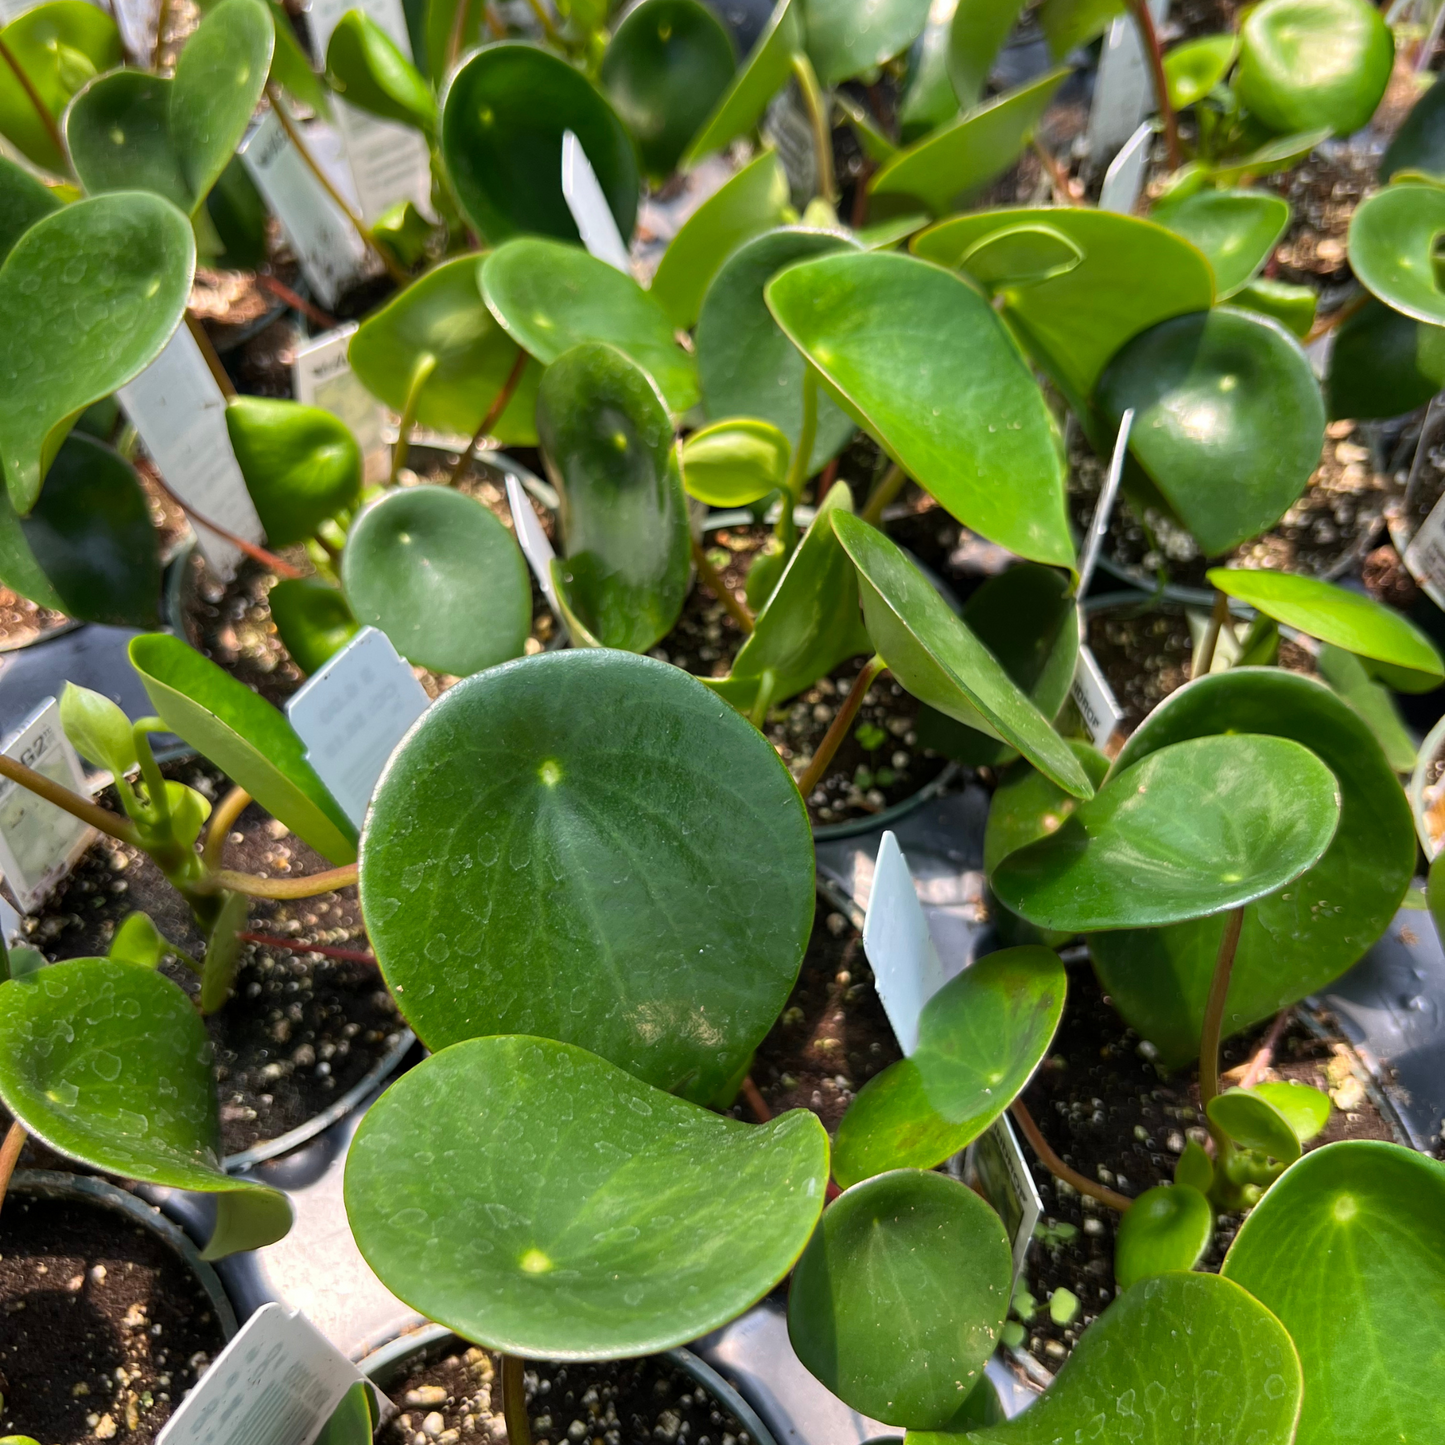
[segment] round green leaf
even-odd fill
[[[346,424],[325,410],[291,401],[239,395],[227,403],[226,424],[236,458],[270,544],[276,548],[309,539],[323,523],[357,502],[362,488],[363,461],[361,449]]]
[[[1445,328],[1419,322],[1368,296],[1363,305],[1337,326],[1324,384],[1330,418],[1384,419],[1423,406],[1445,385]]]
[[[1291,213],[1289,203],[1277,195],[1257,190],[1205,190],[1174,204],[1155,208],[1153,219],[1193,243],[1209,260],[1214,271],[1218,298],[1222,301],[1238,292],[1262,269],[1288,226]]]
[[[372,942],[404,1014],[432,1049],[482,1034],[528,1031],[584,1045],[657,1086],[708,1101],[736,1074],[782,1010],[797,973],[813,918],[813,853],[805,809],[784,765],[760,733],[688,674],[650,659],[594,648],[536,656],[480,674],[445,692],[395,754],[373,801],[363,842],[361,897]]]
[[[1397,183],[1367,198],[1356,209],[1350,223],[1348,243],[1350,263],[1361,283],[1388,305],[1422,323],[1445,325],[1445,293],[1435,279],[1433,255],[1437,237],[1445,227],[1445,189],[1428,183]]]
[[[159,197],[141,193],[124,193],[75,202],[38,220],[16,244],[0,269],[0,374],[7,378],[5,404],[0,409],[0,461],[14,508],[23,515],[35,504],[45,473],[74,421],[85,408],[134,378],[160,352],[181,320],[189,297],[195,258],[194,238],[184,215]]]
[[[1445,88],[1437,81],[1419,97],[1391,140],[1379,165],[1378,176],[1381,184],[1389,182],[1396,172],[1409,171],[1445,177]]]
[[[1163,65],[1169,98],[1176,111],[1189,107],[1209,94],[1224,78],[1233,62],[1239,43],[1235,35],[1221,34],[1204,36],[1172,47],[1164,57]]]
[[[0,264],[28,228],[43,216],[60,208],[62,201],[52,190],[24,168],[7,158],[0,157]]]
[[[1301,1144],[1317,1136],[1325,1128],[1331,1109],[1331,1101],[1328,1095],[1320,1090],[1297,1082],[1288,1081],[1256,1084],[1251,1091],[1272,1105],[1289,1123]]]
[[[1176,1271],[1192,1270],[1206,1250],[1213,1232],[1214,1216],[1208,1201],[1199,1190],[1183,1184],[1155,1187],[1138,1196],[1120,1219],[1117,1228],[1114,1259],[1115,1277],[1123,1290],[1142,1280]]]
[[[207,1249],[207,1257],[272,1243],[289,1229],[292,1213],[284,1193],[232,1177],[222,1170],[214,1062],[205,1027],[190,999],[177,985],[152,969],[113,959],[83,958],[49,965],[0,986],[0,1097],[17,1121],[52,1150],[96,1169],[157,1185],[237,1196]]]
[[[415,412],[418,424],[469,438],[479,428],[515,364],[518,347],[492,317],[478,290],[479,257],[466,253],[436,266],[363,321],[348,346],[349,363],[365,387],[397,413],[405,408],[411,379],[428,356],[436,362],[421,389]],[[541,368],[529,363],[511,401],[491,430],[498,440],[508,444],[535,445],[534,409]]]
[[[588,630],[604,646],[644,652],[674,627],[687,591],[690,563],[690,535],[676,447],[664,402],[648,375],[613,346],[585,342],[565,354],[545,372],[538,398],[538,433],[548,473],[559,492],[561,528],[566,550],[564,572],[570,603]]]
[[[1298,341],[1278,323],[1255,313],[1223,307],[1163,322],[1129,342],[1109,364],[1100,379],[1097,399],[1115,427],[1126,408],[1136,412],[1129,449],[1208,556],[1222,554],[1273,525],[1299,496],[1319,462],[1325,422],[1321,391]]]
[[[1337,1441],[1428,1441],[1439,1435],[1443,1411],[1432,1368],[1445,1334],[1445,1165],[1390,1143],[1353,1141],[1329,1145],[1309,1154],[1287,1170],[1245,1220],[1225,1260],[1223,1271],[1276,1315],[1297,1346],[1304,1371],[1304,1404],[1297,1445],[1321,1445]]]
[[[1026,223],[989,233],[971,245],[958,260],[959,267],[992,292],[1045,280],[1067,273],[1082,261],[1084,254],[1072,239],[1055,228],[1034,223]]]
[[[1012,745],[1071,795],[1088,798],[1094,791],[1073,752],[998,662],[951,609],[921,572],[888,537],[852,515],[840,511],[833,515],[833,526],[858,571],[861,596],[869,635],[898,682],[917,698],[953,718]]]
[[[737,64],[731,38],[713,12],[696,0],[644,0],[625,14],[607,46],[598,75],[603,89],[636,141],[646,172],[657,181],[670,175],[691,138],[713,110],[732,81]]]
[[[445,1049],[397,1079],[366,1114],[346,1159],[346,1210],[360,1250],[385,1285],[427,1316],[488,1347],[533,1358],[606,1360],[658,1352],[725,1324],[766,1294],[800,1255],[822,1209],[827,1168],[827,1135],[813,1114],[796,1109],[762,1126],[742,1124],[661,1092],[580,1048],[538,1037],[477,1038]]]
[[[548,367],[563,353],[584,342],[605,342],[621,351],[651,377],[675,414],[682,415],[698,401],[697,373],[692,359],[676,344],[675,329],[659,302],[628,276],[576,246],[529,236],[510,241],[488,256],[479,270],[481,293],[493,317],[517,343]]]
[[[1234,83],[1240,100],[1250,113],[1280,135],[1325,127],[1346,136],[1368,123],[1385,92],[1394,62],[1394,40],[1382,14],[1366,0],[1266,0],[1247,14],[1240,32],[1240,60]]]
[[[1066,514],[1057,433],[1039,387],[994,310],[963,278],[911,257],[890,253],[849,252],[802,262],[776,277],[766,288],[767,303],[786,334],[816,369],[840,405],[922,486],[965,525],[1025,558],[1072,568],[1074,560]]]
[[[170,101],[174,82],[169,78],[125,68],[97,78],[78,94],[65,116],[65,134],[79,180],[90,194],[141,189],[161,196],[188,214],[199,201],[188,186],[179,150],[170,132]]]
[[[1245,668],[1212,675],[1173,692],[1131,736],[1115,765],[1119,771],[1171,743],[1217,733],[1266,733],[1294,739],[1311,749],[1338,779],[1341,801],[1340,826],[1326,854],[1299,881],[1246,909],[1223,1025],[1225,1036],[1270,1016],[1329,983],[1360,957],[1386,929],[1403,897],[1413,870],[1416,845],[1410,806],[1369,727],[1332,690],[1303,676],[1274,668]],[[1109,932],[1091,938],[1091,950],[1102,984],[1128,1022],[1158,1048],[1162,1065],[1174,1069],[1194,1058],[1224,922],[1218,918],[1159,929]]]
[[[962,971],[924,1004],[919,1021],[919,1042],[913,1053],[870,1080],[855,1098],[837,1129],[832,1172],[843,1188],[885,1171],[906,1166],[930,1169],[965,1147],[992,1125],[1024,1087],[1051,1044],[1063,1010],[1067,978],[1057,956],[1046,947],[1028,946],[991,953]]]
[[[752,416],[771,422],[783,432],[793,448],[799,444],[802,416],[802,386],[806,362],[772,317],[764,297],[764,288],[774,275],[794,262],[856,246],[857,242],[839,232],[782,227],[743,243],[724,261],[703,298],[696,329],[697,366],[704,408],[713,420],[734,416]],[[812,475],[838,453],[855,433],[854,421],[825,394],[818,394],[817,428],[807,474]]]
[[[336,24],[327,46],[326,65],[328,83],[347,103],[373,115],[411,126],[430,135],[436,128],[437,108],[430,87],[387,32],[361,9],[348,10]]]
[[[339,589],[314,577],[281,580],[273,586],[267,597],[280,640],[296,664],[305,674],[317,671],[357,633],[359,625]]]
[[[1073,1438],[1088,1438],[1091,1445],[1294,1445],[1302,1391],[1300,1360],[1283,1325],[1244,1290],[1213,1274],[1169,1273],[1139,1283],[1124,1291],[1084,1333],[1043,1397],[1009,1422],[977,1429],[968,1437],[972,1445],[1054,1445]],[[912,1436],[909,1445],[943,1445],[948,1436]]]
[[[803,0],[807,51],[822,87],[830,88],[883,64],[907,48],[922,32],[929,16],[929,0]]]
[[[748,505],[785,486],[792,451],[786,436],[770,422],[740,417],[715,423],[691,434],[681,446],[682,482],[689,495],[711,506],[721,508],[734,508]]]
[[[1112,776],[1095,798],[1079,806],[1063,826],[1048,837],[1011,854],[992,872],[991,885],[1007,907],[1040,926],[1081,932],[1193,920],[1241,906],[1284,887],[1322,857],[1338,826],[1340,803],[1334,775],[1305,746],[1274,736],[1202,737],[1163,748]]]
[[[505,525],[480,501],[444,486],[421,486],[389,490],[362,511],[350,528],[342,557],[341,578],[352,614],[361,624],[379,627],[408,662],[463,677],[521,655],[531,627],[531,583],[521,551]]]
[[[499,41],[473,52],[451,76],[443,97],[439,147],[464,216],[490,244],[496,245],[518,234],[534,233],[576,243],[581,239],[560,187],[563,132],[573,131],[592,165],[624,242],[633,234],[639,198],[638,162],[632,139],[606,99],[579,70],[558,56],[527,42]]]
[[[846,1191],[829,1207],[794,1272],[788,1304],[789,1337],[802,1363],[833,1392],[858,1411],[889,1424],[929,1429],[949,1422],[974,1388],[1003,1325],[1009,1302],[1012,1254],[999,1217],[972,1189],[944,1175],[908,1169],[880,1175]]]
[[[1210,1121],[1240,1146],[1263,1153],[1286,1165],[1301,1157],[1300,1141],[1291,1123],[1264,1097],[1251,1090],[1231,1089],[1209,1101],[1206,1110]]]

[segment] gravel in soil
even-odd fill
[[[224,1343],[221,1328],[202,1289],[184,1263],[150,1233],[112,1211],[74,1201],[37,1198],[16,1192],[7,1197],[0,1223],[0,1430],[31,1435],[46,1445],[71,1445],[116,1439],[127,1445],[150,1445],[180,1400]]]
[[[529,1362],[524,1379],[534,1445],[587,1442],[591,1445],[650,1445],[654,1442],[684,1442],[688,1445],[750,1445],[752,1437],[742,1424],[692,1377],[661,1355],[637,1360],[577,1363]],[[378,1435],[378,1445],[453,1445],[460,1441],[505,1441],[499,1357],[454,1338],[431,1351],[388,1389],[399,1414]]]

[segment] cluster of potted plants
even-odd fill
[[[137,719],[76,677],[58,698],[65,735],[114,790],[100,803],[3,754],[0,776],[83,821],[166,881],[174,909],[130,912],[97,957],[10,948],[0,984],[0,1202],[68,1188],[54,1171],[14,1172],[22,1150],[92,1175],[215,1197],[203,1252],[172,1239],[234,1330],[206,1261],[283,1238],[292,1205],[224,1158],[210,1019],[263,1006],[238,982],[256,907],[356,888],[370,953],[354,951],[427,1052],[370,1107],[346,1159],[345,1212],[362,1255],[388,1289],[438,1326],[451,1387],[410,1384],[398,1440],[459,1439],[499,1416],[513,1445],[565,1431],[536,1402],[566,1396],[612,1445],[626,1427],[569,1370],[678,1352],[788,1283],[788,1333],[806,1369],[861,1415],[923,1441],[1423,1442],[1440,1438],[1445,1416],[1431,1377],[1445,1324],[1445,1164],[1383,1139],[1320,1144],[1332,1104],[1318,1089],[1223,1068],[1222,1049],[1341,977],[1385,934],[1417,875],[1416,822],[1402,782],[1416,751],[1395,699],[1445,685],[1445,660],[1425,629],[1356,583],[1252,564],[1252,548],[1308,495],[1342,418],[1410,442],[1445,376],[1445,302],[1433,251],[1445,223],[1445,93],[1402,74],[1410,35],[1365,0],[1270,0],[1173,45],[1146,4],[780,0],[747,50],[701,0],[501,7],[446,0],[405,8],[405,35],[351,8],[315,54],[279,4],[215,0],[187,27],[162,3],[148,50],[85,0],[45,0],[0,29],[0,582],[69,618],[137,628],[128,656],[155,714]],[[949,762],[992,794],[983,850],[996,943],[924,1002],[916,1042],[857,1090],[832,1135],[808,1108],[772,1115],[752,1077],[758,1048],[788,1010],[815,921],[815,830],[842,815],[867,823]],[[299,675],[319,672],[369,626],[440,693],[389,756],[359,827],[328,789],[287,715],[160,623],[156,472],[115,400],[185,327],[222,385],[228,438],[265,547],[192,514],[269,578],[269,621]],[[373,259],[346,361],[395,426],[384,482],[338,414],[285,397],[240,395],[190,302],[197,264],[273,277],[277,238],[237,149],[267,109]],[[1009,1115],[1055,1179],[1119,1216],[1107,1299],[1039,1400],[1008,1421],[983,1370],[1018,1313],[1013,1245],[997,1206],[945,1167]],[[1179,1148],[1172,1181],[1131,1196],[1065,1160],[1020,1096],[1053,1049],[1074,982],[1059,955],[1087,956],[1102,991],[1162,1077],[1196,1074],[1200,1132]],[[1111,728],[1086,715],[1095,601],[1083,601],[1118,496],[1158,545],[1204,565],[1181,676]],[[1136,205],[1105,210],[1062,103],[1118,12],[1136,23],[1159,137]],[[1291,171],[1330,156],[1377,117],[1378,184],[1349,221],[1347,293],[1279,275]],[[431,192],[366,221],[328,172],[311,124],[345,106],[422,138]],[[181,1394],[128,1373],[112,1403],[38,1413],[0,1355],[0,1430],[151,1440]],[[691,206],[649,277],[639,264],[641,200],[662,207],[708,170],[722,182]],[[227,867],[237,828],[260,811],[316,866]],[[989,80],[1016,26],[1040,25],[1053,65],[1000,92]],[[155,735],[175,734],[230,784],[212,796],[156,763]],[[1084,538],[1074,522],[1083,452],[1113,460]],[[1107,599],[1118,617],[1189,613],[1160,589]],[[357,1395],[324,1438],[356,1445],[375,1423]],[[760,1428],[714,1389],[710,1430]],[[538,501],[477,484],[493,460]],[[970,543],[1002,562],[985,577],[954,561]],[[312,299],[281,286],[299,318],[329,320]],[[1222,1259],[1208,1255],[1223,1217],[1238,1229]]]

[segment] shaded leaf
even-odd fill
[[[357,633],[359,625],[339,589],[314,577],[280,580],[270,590],[268,601],[277,632],[290,657],[305,674],[317,671]]]
[[[983,99],[990,69],[1013,28],[1023,7],[1020,0],[958,0],[949,28],[947,59],[948,76],[959,105],[967,111]]]
[[[1287,1164],[1300,1157],[1300,1141],[1290,1121],[1264,1097],[1253,1090],[1231,1089],[1210,1100],[1206,1110],[1209,1120],[1238,1145],[1262,1153]]]
[[[1171,1186],[1157,1186],[1138,1196],[1118,1222],[1115,1239],[1114,1270],[1119,1286],[1124,1290],[1142,1280],[1167,1273],[1194,1269],[1208,1246],[1214,1230],[1214,1213],[1203,1193],[1184,1183]]]
[[[326,65],[328,83],[347,103],[374,116],[408,125],[429,135],[436,131],[437,109],[430,87],[385,30],[360,8],[347,11],[336,24],[327,46]]]
[[[1330,419],[1384,419],[1424,405],[1445,385],[1445,327],[1423,324],[1370,297],[1337,327],[1324,381]]]
[[[907,48],[923,31],[929,12],[928,0],[803,0],[807,49],[821,85],[828,89],[884,63]]]
[[[35,221],[59,208],[62,202],[49,188],[23,168],[7,158],[0,157],[0,264],[4,260],[15,243]]]

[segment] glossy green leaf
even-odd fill
[[[328,83],[347,103],[374,116],[408,125],[430,135],[436,130],[437,106],[429,86],[386,31],[360,8],[347,11],[336,24],[327,46],[326,65]]]
[[[1034,223],[1006,227],[986,235],[972,245],[958,260],[959,267],[992,292],[1048,280],[1074,269],[1083,259],[1083,252],[1072,239],[1054,227]]]
[[[1085,772],[1069,747],[912,562],[885,535],[850,514],[839,511],[833,514],[833,527],[858,570],[860,591],[869,636],[899,683],[914,696],[954,718],[1011,744],[1072,796],[1089,797],[1093,791]]]
[[[588,1047],[653,1084],[709,1101],[748,1058],[781,1011],[795,979],[813,918],[813,853],[805,810],[786,768],[760,733],[687,673],[650,659],[596,648],[544,654],[482,673],[443,693],[395,755],[373,801],[363,845],[361,895],[369,932],[389,984],[413,1027],[433,1049],[476,1035],[528,1031]]]
[[[892,253],[851,252],[800,263],[774,279],[766,288],[767,303],[785,332],[819,373],[834,397],[913,478],[964,524],[1026,558],[1069,567],[1073,565],[1057,433],[1037,384],[992,307],[960,277],[914,258]]]
[[[1278,321],[1303,342],[1312,330],[1316,315],[1318,296],[1312,287],[1257,276],[1237,291],[1231,299],[1236,307],[1261,313]]]
[[[1214,1170],[1211,1158],[1204,1148],[1191,1138],[1186,1142],[1185,1147],[1175,1165],[1175,1184],[1182,1186],[1188,1186],[1207,1196],[1213,1182]]]
[[[947,72],[958,103],[964,110],[977,106],[984,96],[990,69],[1013,28],[1023,7],[1020,0],[958,0],[949,28],[947,55]]]
[[[351,613],[360,624],[378,627],[408,662],[462,677],[521,655],[531,627],[531,587],[525,560],[509,529],[480,501],[444,486],[418,486],[387,491],[364,509],[351,526],[342,558],[341,576]]]
[[[742,243],[782,223],[789,211],[789,189],[786,173],[776,152],[765,151],[732,177],[691,214],[666,249],[651,284],[650,293],[662,305],[675,327],[687,330],[697,321],[705,292],[725,260]]]
[[[968,1187],[941,1174],[908,1169],[880,1175],[846,1191],[829,1207],[793,1275],[788,1304],[789,1337],[799,1357],[812,1374],[853,1408],[884,1423],[922,1428],[942,1426],[956,1414],[982,1375],[1006,1316],[1012,1267],[1010,1248],[999,1216]]]
[[[289,1229],[293,1213],[284,1193],[227,1175],[221,1168],[218,1111],[211,1047],[204,1026],[186,993],[156,971],[109,959],[84,958],[58,963],[0,986],[0,1099],[28,1131],[56,1152],[99,1170],[163,1186],[239,1196],[228,1231],[213,1235],[207,1258],[276,1241]]]
[[[1049,1049],[1062,1014],[1067,984],[1063,966],[1048,948],[1031,946],[992,952],[963,970],[925,1003],[919,1019],[919,1043],[913,1052],[867,1082],[849,1107],[838,1128],[834,1144],[833,1173],[843,1188],[874,1175],[903,1166],[931,1169],[965,1147],[992,1125],[1020,1092]]]
[[[120,777],[137,765],[137,751],[130,719],[114,701],[98,692],[67,682],[60,695],[59,708],[61,724],[66,736],[82,757]]]
[[[827,1167],[827,1135],[814,1115],[796,1109],[760,1127],[739,1123],[663,1093],[582,1049],[538,1037],[477,1038],[445,1049],[397,1079],[367,1113],[346,1158],[345,1205],[360,1250],[386,1286],[425,1315],[486,1346],[533,1358],[606,1360],[656,1352],[689,1340],[734,1318],[781,1280],[803,1249],[822,1208]]]
[[[1370,297],[1336,328],[1334,345],[1330,353],[1324,387],[1331,419],[1378,419],[1392,417],[1426,404],[1445,384],[1445,327],[1423,324]]]
[[[1061,67],[1010,92],[994,98],[900,152],[877,172],[867,187],[871,195],[903,195],[915,197],[936,214],[945,213],[956,199],[974,192],[1005,171],[1018,158],[1060,84],[1071,72]]]
[[[3,28],[0,37],[53,119],[58,122],[72,96],[94,76],[122,65],[125,55],[114,18],[105,10],[80,0],[52,0],[24,11]],[[61,175],[69,174],[68,162],[53,140],[49,125],[38,115],[27,90],[8,63],[0,64],[0,132],[36,165]]]
[[[807,50],[821,85],[828,89],[884,63],[907,48],[922,32],[930,14],[928,0],[803,0]]]
[[[1100,376],[1097,400],[1114,426],[1128,407],[1136,411],[1129,449],[1207,555],[1221,555],[1274,524],[1303,491],[1319,462],[1325,422],[1321,391],[1298,341],[1279,324],[1256,313],[1224,307],[1160,323],[1125,346]]]
[[[696,0],[645,0],[625,13],[608,43],[599,74],[600,84],[637,143],[645,170],[655,180],[663,180],[673,171],[690,140],[717,105],[733,79],[737,64],[732,40],[712,11]]]
[[[802,416],[802,387],[806,363],[769,312],[763,289],[775,274],[795,262],[857,246],[856,242],[839,232],[781,227],[744,243],[725,260],[704,296],[696,329],[697,366],[705,411],[714,421],[731,416],[752,416],[771,422],[783,431],[792,447],[799,444]],[[817,471],[845,446],[856,430],[853,419],[820,392],[815,440],[807,474]]]
[[[1420,96],[1393,136],[1379,165],[1378,178],[1382,184],[1389,182],[1397,171],[1411,171],[1436,176],[1445,176],[1445,88],[1437,80]]]
[[[281,712],[174,636],[154,633],[133,638],[128,653],[158,714],[169,727],[250,794],[263,807],[334,864],[344,864],[356,858],[355,830],[305,758],[304,744]]]
[[[952,267],[982,239],[1007,227],[1039,223],[1064,234],[1084,255],[1079,265],[1059,276],[1002,292],[1005,314],[1028,350],[1078,408],[1085,406],[1105,365],[1128,340],[1161,321],[1190,312],[1206,310],[1213,302],[1213,275],[1207,259],[1192,244],[1150,221],[1089,208],[1017,208],[973,213],[943,221],[914,239],[913,249],[921,256]]]
[[[527,42],[499,41],[473,52],[450,77],[442,102],[440,151],[464,216],[494,246],[518,234],[533,233],[575,243],[581,239],[560,187],[563,132],[573,131],[594,170],[624,242],[633,234],[639,197],[638,161],[631,137],[607,100],[580,71],[562,58]]]
[[[156,968],[171,949],[169,944],[148,915],[142,912],[133,912],[126,916],[116,931],[109,947],[107,958],[148,968]]]
[[[397,413],[404,409],[411,378],[429,356],[435,364],[419,393],[415,416],[421,425],[462,436],[474,435],[512,370],[519,348],[490,315],[478,289],[479,257],[467,253],[436,266],[363,321],[348,346],[351,366],[364,385]],[[513,397],[492,430],[499,442],[522,445],[536,444],[534,413],[540,367],[528,364]]]
[[[682,481],[688,495],[713,507],[732,508],[749,505],[786,486],[792,449],[786,436],[770,422],[740,417],[718,422],[692,433],[681,446]]]
[[[1316,660],[1320,675],[1366,723],[1377,740],[1392,769],[1397,773],[1408,774],[1414,770],[1417,742],[1405,725],[1391,691],[1371,677],[1364,663],[1353,653],[1324,643]]]
[[[1300,1141],[1290,1121],[1265,1098],[1252,1090],[1230,1089],[1210,1100],[1206,1110],[1209,1120],[1239,1146],[1262,1153],[1288,1165],[1301,1156]]]
[[[1153,219],[1193,243],[1209,260],[1215,273],[1217,296],[1221,301],[1235,294],[1262,269],[1287,228],[1291,213],[1289,203],[1275,194],[1256,190],[1205,190],[1176,203],[1154,208]]]
[[[717,105],[694,137],[679,163],[686,170],[707,154],[722,149],[739,136],[754,130],[773,98],[791,78],[793,58],[803,47],[803,19],[802,0],[779,0],[756,42]]]
[[[1340,784],[1341,824],[1327,853],[1301,880],[1246,909],[1224,1021],[1225,1037],[1270,1016],[1336,979],[1379,938],[1393,917],[1411,878],[1416,845],[1409,803],[1366,724],[1327,686],[1275,667],[1214,673],[1172,693],[1131,736],[1114,767],[1119,770],[1172,743],[1216,733],[1268,733],[1302,742],[1326,764]],[[1111,932],[1091,938],[1091,950],[1102,984],[1128,1022],[1158,1048],[1162,1065],[1173,1070],[1195,1057],[1207,995],[1224,923],[1217,919],[1153,930]]]
[[[305,674],[317,671],[356,634],[360,626],[339,589],[314,577],[281,580],[275,584],[267,597],[278,635],[293,661]]]
[[[585,342],[567,352],[547,369],[538,396],[538,431],[547,472],[558,492],[569,596],[583,623],[603,645],[641,653],[656,644],[675,624],[686,594],[690,565],[690,533],[676,447],[665,404],[650,377],[616,347]]]
[[[28,228],[44,216],[59,208],[62,202],[49,188],[21,166],[6,158],[0,156],[0,264]]]
[[[1366,126],[1385,92],[1394,62],[1394,40],[1382,14],[1366,0],[1266,0],[1248,13],[1240,29],[1240,59],[1234,83],[1240,101],[1253,116],[1281,135],[1324,126],[1343,136]]]
[[[1323,1091],[1301,1083],[1288,1081],[1262,1083],[1253,1086],[1251,1092],[1263,1099],[1287,1120],[1301,1145],[1317,1136],[1325,1127],[1331,1111],[1331,1098]]]
[[[292,401],[239,395],[227,402],[226,427],[248,490],[272,548],[289,545],[309,539],[323,523],[356,504],[361,492],[363,471],[362,451],[346,424],[329,412]]]
[[[1302,1392],[1300,1360],[1281,1322],[1243,1290],[1211,1274],[1171,1273],[1145,1280],[1124,1291],[1084,1333],[1043,1397],[1009,1422],[976,1430],[967,1437],[972,1445],[1054,1445],[1071,1437],[1091,1438],[1090,1445],[1293,1445]],[[945,1436],[915,1435],[908,1445],[944,1445]]]
[[[1214,1228],[1214,1213],[1203,1193],[1189,1185],[1157,1186],[1138,1196],[1117,1223],[1114,1258],[1115,1277],[1123,1290],[1142,1280],[1167,1273],[1192,1270],[1208,1247]]]
[[[1202,737],[1151,752],[1130,767],[1114,773],[1095,798],[1079,806],[1057,832],[1006,857],[993,872],[990,883],[1005,905],[1041,927],[1093,931],[1197,919],[1244,905],[1288,885],[1323,855],[1339,825],[1339,793],[1331,771],[1304,746],[1276,736]]]
[[[1445,1326],[1445,1165],[1394,1144],[1354,1140],[1320,1148],[1288,1169],[1244,1222],[1226,1258],[1222,1271],[1272,1311],[1292,1336],[1304,1368],[1304,1404],[1296,1445],[1322,1445],[1338,1441],[1429,1441],[1440,1432],[1442,1405],[1428,1361],[1437,1360]]]
[[[1172,47],[1164,57],[1163,64],[1169,98],[1176,111],[1187,108],[1205,97],[1224,79],[1234,61],[1239,42],[1237,36],[1230,34],[1205,35]]]
[[[627,275],[577,247],[539,238],[518,238],[489,255],[480,269],[481,292],[494,318],[514,340],[547,367],[580,343],[604,342],[621,351],[652,378],[672,412],[680,415],[698,401],[697,372],[692,359],[676,344],[675,329],[661,304]]]
[[[1384,303],[1421,322],[1434,325],[1445,324],[1445,292],[1436,281],[1432,258],[1438,234],[1445,229],[1445,189],[1429,183],[1396,183],[1362,201],[1351,218],[1348,243],[1350,263],[1360,281]]]
[[[180,321],[189,298],[195,255],[193,235],[184,215],[156,196],[131,192],[75,202],[34,223],[0,266],[0,375],[7,377],[5,406],[0,407],[0,459],[12,504],[23,515],[35,504],[45,473],[74,421],[85,408],[134,378],[160,352]]]

